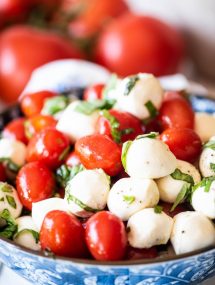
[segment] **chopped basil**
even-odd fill
[[[209,141],[203,145],[203,148],[211,148],[209,149],[215,150],[215,141],[211,140],[212,141]]]
[[[158,205],[157,204],[154,208],[154,212],[157,214],[161,214],[163,209],[163,207]]]
[[[103,98],[106,99],[108,98],[108,93],[116,88],[117,84],[118,78],[116,74],[112,74],[103,90],[102,95]]]
[[[212,176],[208,177],[204,177],[201,182],[200,182],[197,184],[193,186],[192,192],[194,192],[197,188],[202,187],[204,187],[204,192],[209,192],[210,190],[211,185],[214,180],[215,182],[215,176]]]
[[[137,136],[136,139],[136,140],[144,138],[147,138],[156,139],[159,134],[158,132],[150,132],[150,133],[142,135]]]
[[[121,141],[121,131],[119,129],[120,124],[118,120],[112,115],[111,115],[109,111],[105,110],[104,111],[103,109],[102,114],[109,122],[111,127],[111,134],[113,139],[116,143],[120,143]]]
[[[1,197],[0,200],[0,202],[4,202],[4,197]]]
[[[18,232],[14,235],[14,238],[16,238],[23,233],[28,233],[32,234],[33,238],[34,238],[36,243],[40,242],[39,241],[39,233],[37,231],[30,229],[24,229]]]
[[[132,128],[128,128],[121,130],[121,132],[122,135],[127,135],[133,133],[135,130]]]
[[[62,153],[60,154],[59,159],[60,161],[64,160],[64,159],[67,155],[70,149],[70,146],[68,146],[68,147],[64,149]]]
[[[9,209],[5,209],[1,212],[0,217],[1,219],[5,220],[6,224],[3,228],[0,229],[0,236],[3,237],[7,238],[12,239],[14,235],[17,231],[17,226],[14,219],[13,218],[8,210]]]
[[[128,204],[130,205],[131,204],[135,201],[135,196],[131,196],[125,195],[123,197],[123,201],[124,201]]]
[[[132,141],[128,141],[123,144],[121,158],[122,164],[126,172],[126,158],[128,150],[132,143]]]
[[[19,171],[20,167],[21,166],[19,166],[13,162],[10,158],[0,158],[0,162],[4,162],[5,163],[7,168],[11,171],[15,173],[17,173]]]
[[[89,212],[95,213],[99,211],[100,210],[96,209],[90,207],[85,204],[80,200],[74,196],[70,194],[69,195],[67,191],[67,198],[68,204],[71,200],[73,202],[81,208],[86,211]]]
[[[185,183],[177,196],[175,201],[170,211],[171,212],[175,210],[175,209],[178,205],[179,204],[182,202],[183,202],[189,197],[191,193],[191,189],[192,189],[190,184],[189,183]]]
[[[124,95],[127,96],[128,96],[131,91],[134,87],[136,83],[139,79],[139,76],[137,75],[133,75],[135,76],[130,76],[128,79],[128,81],[125,87]]]
[[[214,173],[215,171],[215,164],[214,163],[210,163],[210,168]]]
[[[2,182],[0,182],[0,191],[4,192],[5,193],[13,193],[13,187],[10,185],[6,183]]]
[[[148,101],[145,103],[145,107],[146,107],[150,115],[150,117],[151,119],[156,117],[158,113],[158,110],[157,110],[152,102],[153,101],[148,100],[150,101]]]
[[[172,178],[176,180],[179,180],[184,181],[191,184],[192,185],[194,185],[194,181],[192,176],[186,173],[183,173],[180,169],[176,168],[174,172],[171,175]]]
[[[79,165],[71,167],[66,165],[63,165],[56,170],[56,178],[61,187],[66,187],[67,184],[69,180],[70,180],[76,175],[80,172],[84,170],[84,168],[82,164]]]
[[[104,100],[98,100],[86,101],[82,101],[78,102],[78,103],[74,109],[76,111],[82,113],[86,115],[90,115],[97,110],[110,109],[112,108],[116,101],[117,100],[108,100],[102,99]]]
[[[12,208],[16,209],[17,205],[16,207],[16,203],[14,197],[9,195],[6,195],[6,199],[8,203]]]
[[[70,102],[68,96],[64,96],[60,95],[62,96],[56,96],[52,98],[48,99],[45,100],[45,103],[42,110],[42,114],[47,115],[54,115],[59,112],[63,110],[67,107]]]

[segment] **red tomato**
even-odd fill
[[[173,205],[173,204],[160,201],[159,204],[162,208],[163,211],[168,215],[172,217],[173,217],[178,214],[182,212],[188,211],[190,210],[188,206],[186,205],[188,204],[181,204],[177,205],[177,206],[172,212],[171,209]]]
[[[158,119],[161,125],[164,130],[170,128],[176,127],[187,128],[191,128],[191,130],[194,126],[194,111],[193,111],[191,106],[190,105],[185,99],[181,97],[182,98],[175,98],[164,101],[159,111],[159,114]]]
[[[127,242],[127,238],[124,224],[118,217],[111,213],[107,211],[102,211],[98,213],[89,218],[89,219],[86,223],[86,231],[85,229],[86,237],[86,242],[89,249],[91,253],[96,260],[110,261],[121,260],[125,257]]]
[[[25,123],[25,119],[23,118],[18,118],[16,119],[15,119],[6,125],[2,133],[3,137],[10,138],[12,138],[20,141],[27,145],[28,141],[28,140],[25,134],[25,129],[24,125]]]
[[[49,167],[53,169],[54,168],[56,168],[62,164],[64,159],[67,154],[69,150],[69,141],[68,137],[59,131],[55,129],[51,128],[47,128],[36,134],[30,141],[27,147],[27,156],[26,158],[27,162],[37,161],[41,161]]]
[[[47,115],[43,115],[39,114],[32,117],[27,120],[26,119],[25,127],[25,131],[28,138],[30,139],[32,136],[48,127],[55,127],[57,123],[57,121],[51,116]]]
[[[22,111],[25,115],[25,116],[29,117],[40,114],[41,111],[44,105],[46,99],[51,98],[57,95],[58,94],[51,91],[40,91],[38,92],[32,93],[24,95],[21,99],[21,107]]]
[[[83,96],[84,100],[89,101],[91,100],[102,99],[102,92],[105,85],[103,84],[96,84],[94,85],[89,87],[85,89],[84,94]]]
[[[21,168],[17,176],[16,181],[16,186],[18,193],[20,199],[22,203],[27,209],[31,210],[33,202],[37,202],[51,197],[54,192],[55,188],[55,182],[54,177],[51,171],[41,162],[32,162],[28,163]]]
[[[81,164],[81,162],[78,155],[74,152],[76,151],[71,151],[73,152],[69,153],[66,159],[65,164],[68,166],[72,166],[70,167],[76,166],[80,164]]]
[[[132,115],[126,112],[122,112],[117,110],[112,109],[107,112],[108,116],[104,115],[100,115],[96,124],[96,129],[99,134],[107,135],[111,137],[115,142],[119,143],[124,142],[128,140],[133,140],[139,135],[144,133],[143,128],[143,127],[140,120]],[[117,123],[118,127],[115,127]],[[110,121],[114,120],[114,122]]]
[[[48,62],[59,59],[72,58],[83,58],[82,54],[75,48],[73,44],[62,37],[49,31],[45,31],[26,26],[14,26],[4,31],[0,36],[0,90],[1,98],[8,102],[15,102],[27,83],[33,70],[38,67]]]
[[[158,255],[157,248],[155,247],[144,249],[133,248],[129,246],[127,249],[127,253],[126,257],[127,257],[126,259],[132,260],[145,259],[156,258]]]
[[[75,152],[79,157],[81,162],[87,169],[102,168],[108,175],[113,176],[117,175],[121,171],[122,167],[121,162],[121,151],[117,144],[113,141],[107,136],[98,134],[83,137],[76,142],[75,147]]]
[[[73,215],[69,213],[62,211],[58,210],[54,210],[49,212],[45,217],[40,231],[40,243],[43,250],[47,249],[52,251],[54,254],[62,256],[73,257],[80,258],[86,256],[87,251],[84,239],[84,230],[79,220]]]
[[[97,62],[105,66],[112,71],[122,76],[126,76],[140,72],[152,73],[157,76],[169,74],[176,72],[183,55],[183,42],[179,33],[171,27],[157,19],[147,16],[141,16],[130,14],[128,14],[121,17],[108,25],[99,38],[96,49],[96,58]]]
[[[195,159],[197,159],[201,152],[202,146],[201,140],[197,134],[191,129],[185,128],[173,128],[165,130],[162,134],[161,133],[160,139],[167,144],[172,152],[173,152],[177,159],[179,159],[191,162],[195,161]]]
[[[6,180],[6,172],[4,167],[2,163],[0,163],[0,180],[1,182],[5,182]]]
[[[164,93],[164,101],[175,99],[185,99],[181,93],[174,91],[168,91]]]

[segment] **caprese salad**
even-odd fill
[[[158,257],[160,250],[171,245],[177,255],[205,248],[215,246],[215,117],[208,114],[194,112],[183,91],[173,92],[164,90],[159,80],[150,74],[137,74],[122,79],[113,74],[106,85],[98,84],[89,87],[84,91],[83,100],[45,90],[39,92],[23,94],[20,104],[24,116],[13,120],[2,130],[0,144],[0,236],[11,239],[18,244],[36,251],[40,250],[61,256],[80,258],[93,258],[97,260],[108,261]]]

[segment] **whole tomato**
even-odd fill
[[[43,31],[32,27],[24,26],[14,26],[4,31],[0,36],[0,93],[2,99],[8,102],[14,102],[20,94],[28,81],[33,70],[38,67],[48,62],[59,59],[70,58],[83,58],[81,53],[73,44],[62,37],[49,31]]]
[[[26,144],[28,143],[28,139],[25,133],[25,122],[26,122],[25,118],[17,118],[8,123],[3,130],[2,135],[3,137],[15,139],[20,141]]]
[[[126,76],[140,72],[152,73],[157,76],[175,73],[181,61],[183,53],[183,42],[179,33],[173,28],[157,19],[147,16],[140,16],[131,14],[127,14],[122,16],[108,25],[99,38],[96,49],[95,56],[97,62],[105,66],[112,71],[122,76]]]

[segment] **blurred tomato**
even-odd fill
[[[156,76],[170,74],[176,72],[183,55],[183,42],[181,36],[176,30],[164,23],[154,18],[146,16],[141,16],[130,14],[126,14],[108,25],[99,38],[96,49],[95,55],[97,62],[103,65],[122,76],[133,74],[140,72],[145,72],[152,73]]]
[[[82,58],[82,54],[70,42],[58,35],[47,31],[42,31],[38,29],[26,26],[14,26],[2,33],[0,37],[0,93],[2,99],[8,102],[14,102],[20,94],[30,77],[32,71],[37,67],[51,61],[66,58]]]
[[[2,136],[6,138],[15,139],[20,141],[27,145],[28,142],[28,138],[26,137],[25,130],[25,124],[26,120],[23,118],[16,118],[7,124],[4,128],[2,134]]]

